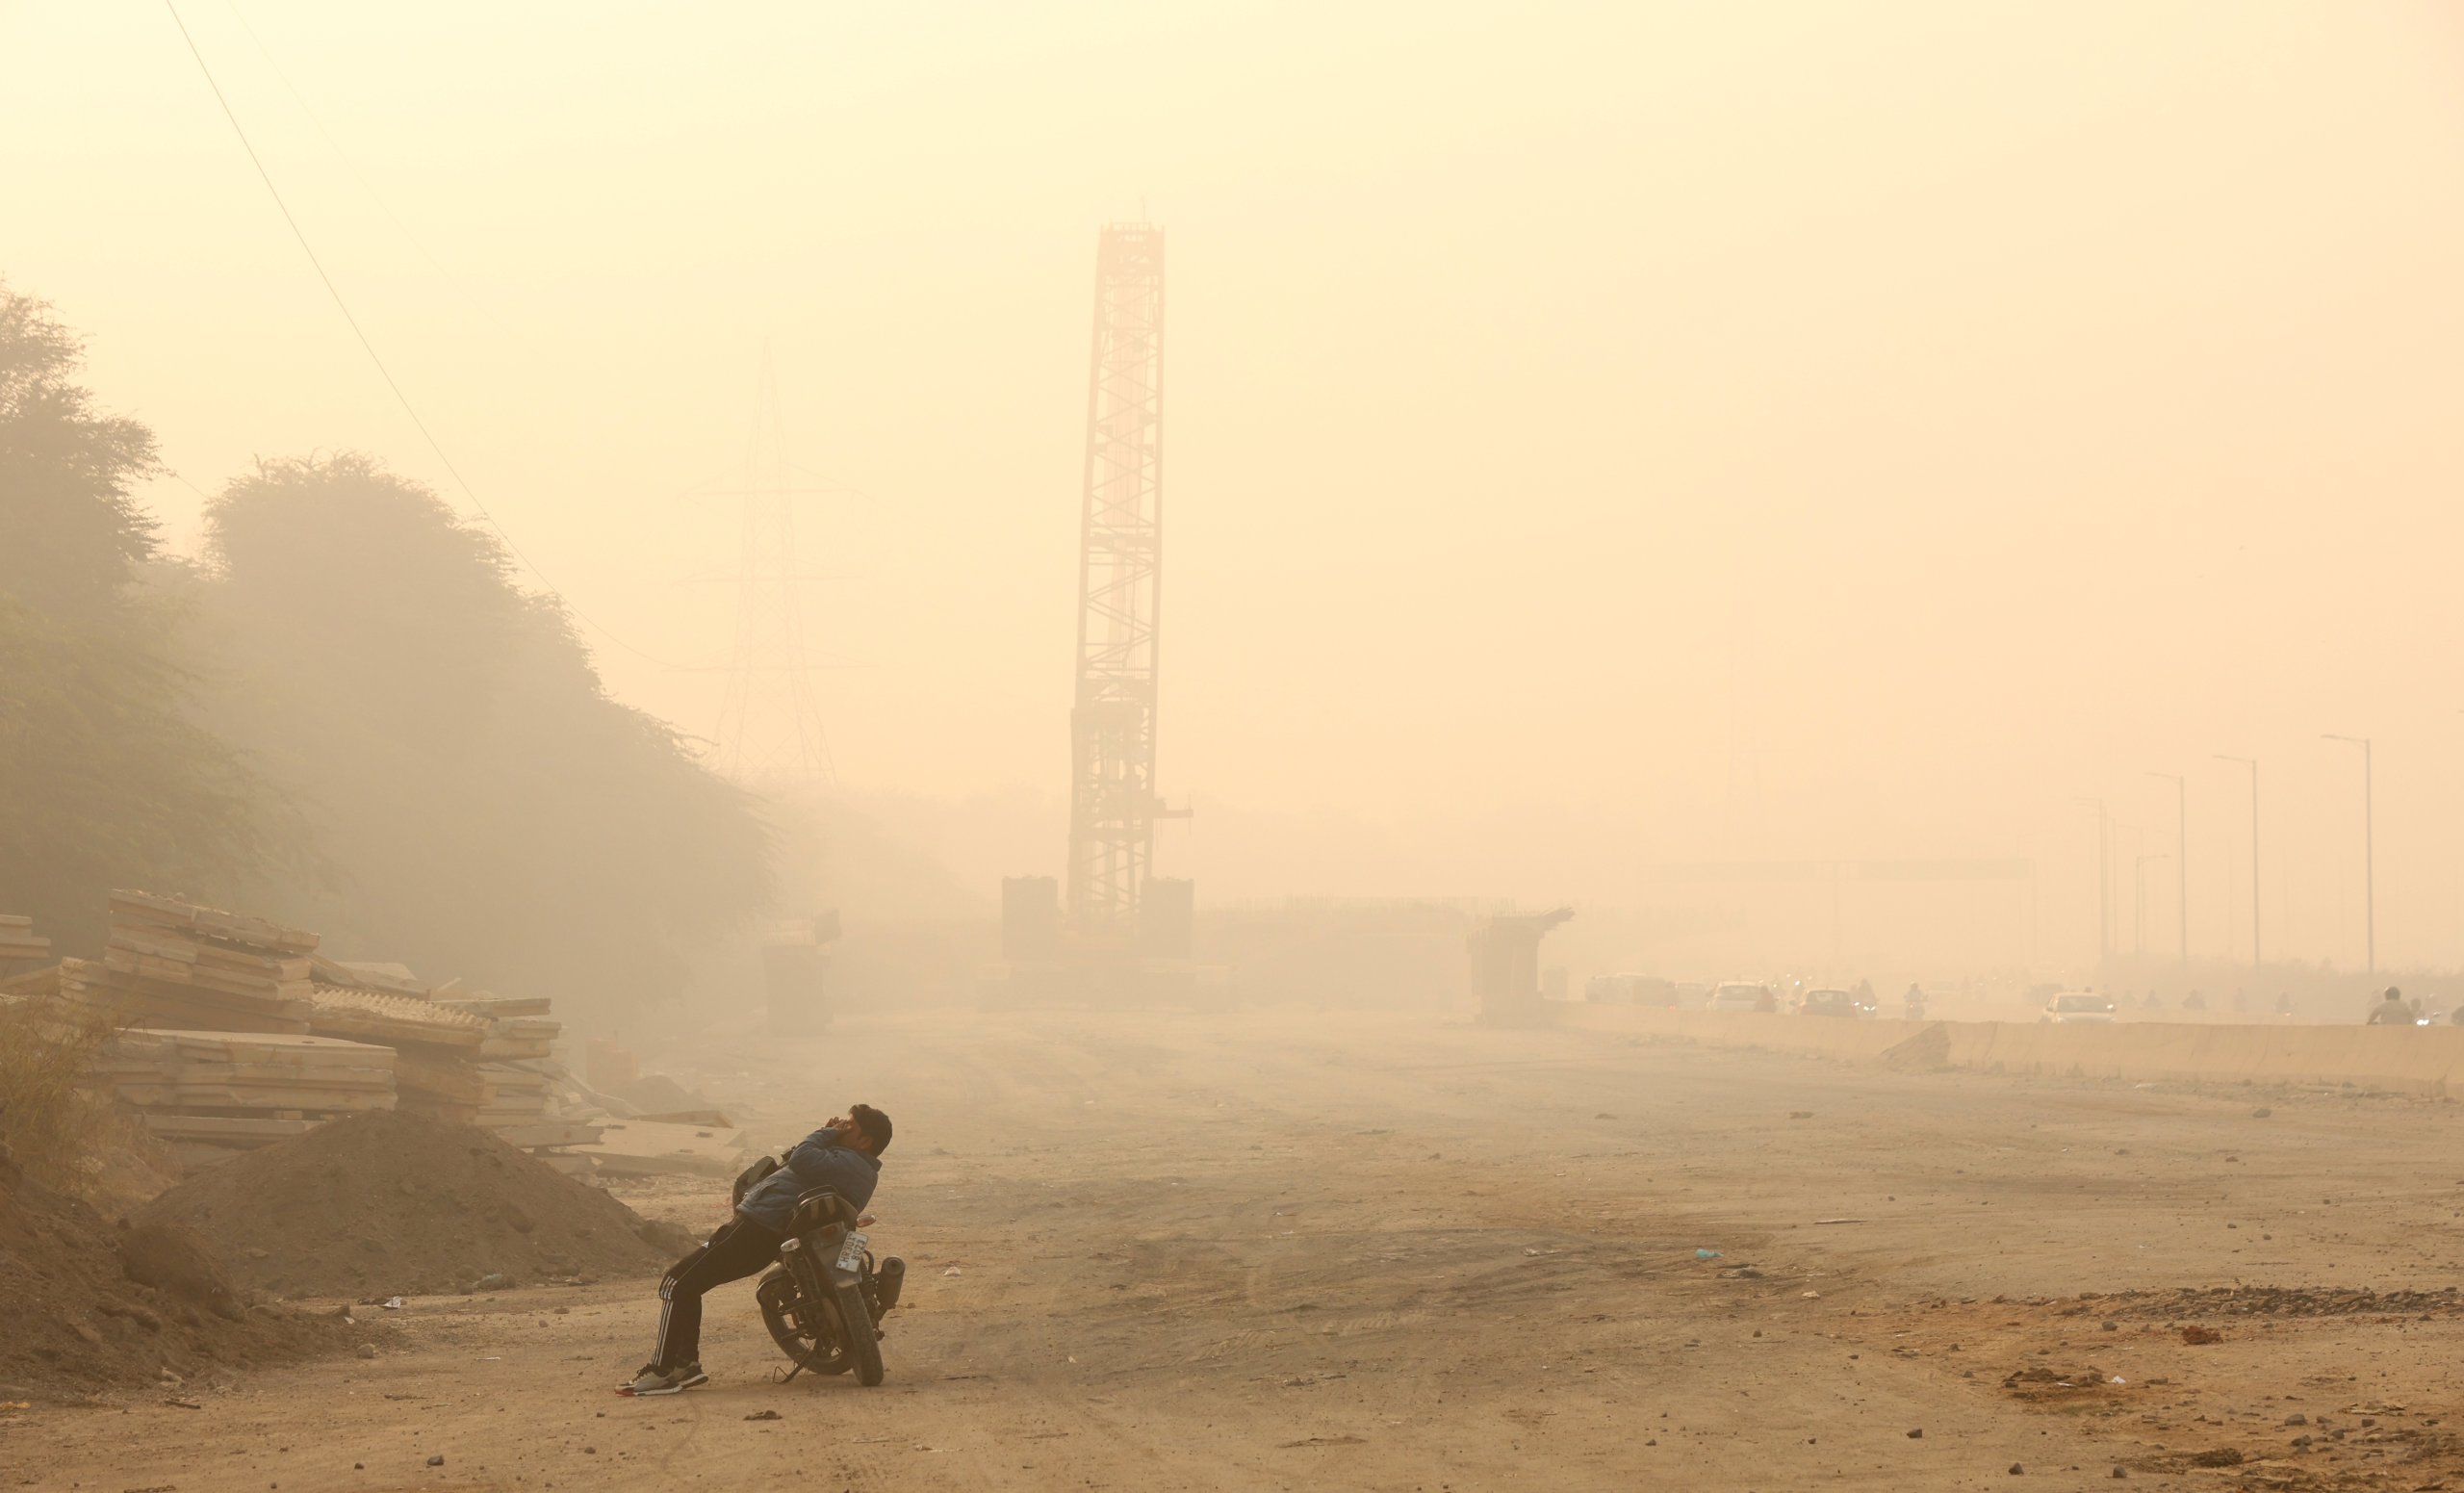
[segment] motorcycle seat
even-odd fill
[[[799,1236],[838,1223],[853,1229],[858,1223],[857,1210],[832,1189],[823,1188],[808,1191],[798,1197],[788,1233]]]

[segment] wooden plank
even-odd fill
[[[307,1019],[277,1014],[288,1007],[269,1009],[225,1005],[213,1000],[157,996],[141,990],[81,982],[72,986],[64,981],[61,993],[82,1004],[127,1017],[189,1029],[221,1029],[239,1032],[304,1035],[308,1030]]]
[[[207,943],[195,945],[196,961],[200,965],[250,976],[261,976],[282,983],[304,983],[312,980],[314,961],[310,958],[294,956],[276,957],[260,953],[236,951]]]
[[[397,1087],[394,1068],[321,1068],[307,1069],[282,1065],[189,1061],[140,1066],[98,1067],[95,1071],[132,1084],[162,1083],[176,1085],[237,1085],[263,1088],[292,1088],[301,1090],[346,1090],[392,1094]]]
[[[270,977],[253,976],[198,965],[186,964],[108,944],[101,963],[107,970],[167,985],[184,986],[230,996],[270,1001],[306,997],[309,987],[287,984]]]
[[[141,1109],[180,1108],[306,1110],[351,1112],[393,1109],[398,1096],[393,1089],[321,1089],[302,1086],[197,1083],[116,1084],[113,1090],[120,1099]]]
[[[181,1005],[160,1005],[141,1000],[80,997],[79,1003],[121,1018],[175,1021],[192,1027],[209,1019],[237,1032],[270,1034],[305,1033],[308,1025],[304,1020],[237,1012],[223,1013]]]
[[[323,1121],[318,1120],[181,1115],[150,1113],[141,1117],[148,1130],[159,1136],[202,1139],[247,1140],[264,1143],[304,1134]]]
[[[303,1016],[309,988],[284,987],[256,990],[229,988],[229,983],[182,977],[170,978],[115,966],[113,960],[134,963],[123,951],[107,951],[104,961],[88,962],[82,977],[87,983],[177,999],[201,1001],[236,1008],[270,1009],[298,1008]]]
[[[234,1033],[222,1031],[136,1027],[117,1033],[113,1043],[114,1049],[130,1052],[158,1052],[209,1060],[295,1063],[307,1068],[334,1065],[361,1068],[392,1068],[395,1051],[390,1047],[321,1036]]]

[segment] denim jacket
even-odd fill
[[[783,1168],[750,1189],[737,1206],[737,1214],[777,1233],[783,1233],[792,1219],[795,1203],[801,1194],[818,1188],[830,1188],[860,1213],[875,1191],[881,1167],[880,1160],[842,1145],[835,1132],[826,1127],[813,1132],[787,1153]]]

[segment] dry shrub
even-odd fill
[[[83,1195],[92,1193],[113,1152],[145,1145],[142,1131],[107,1093],[91,1086],[87,1073],[118,1026],[108,1013],[31,995],[12,1000],[0,995],[0,1142],[28,1175],[56,1190]]]

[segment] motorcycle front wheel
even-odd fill
[[[885,1377],[885,1367],[881,1354],[879,1337],[860,1287],[848,1286],[834,1291],[834,1303],[858,1381],[867,1387],[879,1385]]]

